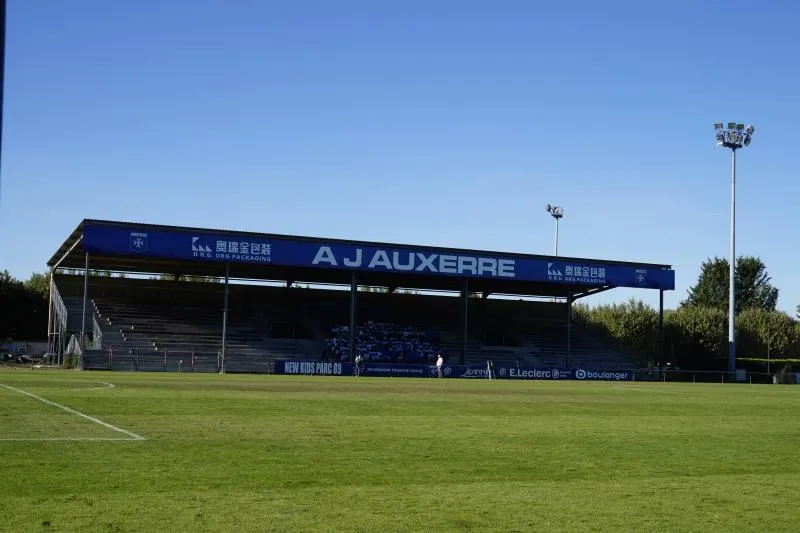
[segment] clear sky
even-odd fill
[[[757,127],[752,145],[738,156],[737,252],[762,257],[780,292],[779,308],[792,312],[800,300],[797,146],[792,133],[800,118],[797,101],[800,6],[794,2],[714,1],[565,1],[561,2],[438,0],[353,1],[179,0],[142,2],[9,0],[2,186],[0,201],[0,266],[20,278],[45,269],[46,260],[83,217],[546,254],[553,251],[554,222],[544,210],[547,202],[564,206],[559,248],[561,255],[666,263],[676,267],[677,290],[666,295],[667,307],[677,306],[707,257],[728,255],[730,153],[714,145],[713,122],[741,121]],[[623,300],[633,295],[657,304],[657,292],[617,290],[589,299],[589,304]]]

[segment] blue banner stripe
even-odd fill
[[[135,229],[121,227],[87,224],[84,229],[84,250],[92,254],[137,256],[204,262],[221,262],[329,269],[451,276],[572,285],[606,286],[674,290],[676,273],[670,269],[643,266],[607,264],[600,262],[548,260],[519,256],[501,256],[471,252],[446,252],[417,248],[401,248],[381,247],[282,238],[266,239],[249,235],[195,234],[178,231]]]
[[[497,379],[536,380],[591,380],[628,381],[633,379],[633,372],[628,370],[569,369],[513,367],[495,366],[493,377]],[[337,362],[286,360],[277,360],[275,364],[275,374],[292,375],[351,376],[355,374],[355,364],[347,362]],[[377,363],[365,363],[359,373],[364,376],[436,378],[438,374],[435,365],[386,364]],[[487,375],[486,367],[477,365],[444,365],[442,374],[443,378],[485,379]]]

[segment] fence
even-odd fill
[[[492,366],[491,371],[484,365],[445,365],[442,370],[442,378],[525,380],[556,380],[637,382],[747,384],[769,384],[779,382],[800,383],[800,373],[769,373],[740,371],[731,374],[725,371],[697,371],[646,369],[603,369],[581,368],[572,369],[511,366]],[[162,351],[116,350],[110,349],[106,352],[84,353],[84,368],[88,370],[215,373],[223,371],[221,352],[187,351]],[[226,352],[224,372],[232,373],[338,376],[353,376],[356,370],[354,363],[301,360],[272,360],[262,356]],[[362,365],[358,373],[363,376],[433,378],[439,375],[435,365],[415,365],[367,363]]]
[[[65,333],[67,328],[68,313],[61,295],[51,275],[49,287],[52,299],[52,314],[51,323],[47,325],[50,330],[48,333],[48,352],[62,354],[66,345]]]
[[[441,377],[446,378],[481,379],[542,380],[613,381],[650,382],[717,383],[776,383],[776,373],[751,373],[740,371],[730,374],[725,371],[691,371],[648,369],[610,369],[576,368],[572,369],[556,368],[509,366],[494,366],[490,368],[479,365],[445,365],[442,370]],[[356,368],[353,363],[342,362],[309,361],[293,360],[277,360],[275,364],[275,374],[298,375],[343,376],[356,374]],[[438,377],[439,373],[434,365],[412,365],[367,363],[358,368],[358,374],[364,376],[403,377]],[[800,383],[800,373],[789,373],[785,379],[788,383]]]
[[[221,352],[217,351],[187,350],[149,350],[118,348],[111,346],[107,350],[84,353],[84,369],[92,370],[171,372],[203,372],[207,373],[220,372],[222,368]],[[225,371],[235,373],[273,373],[273,360],[265,360],[264,356],[227,351],[225,361]]]

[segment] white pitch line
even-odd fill
[[[109,383],[101,381],[97,383],[100,383],[106,386],[100,387],[93,387],[83,388],[69,389],[69,391],[80,391],[101,390],[105,390],[116,387],[114,386],[116,385]]]
[[[129,436],[135,440],[145,440],[144,437],[115,426],[71,408],[46,399],[26,391],[4,384],[0,384],[0,386],[7,389],[33,398],[47,404],[61,409],[72,414],[79,416],[96,423],[107,428],[124,434]]]
[[[113,437],[106,438],[100,437],[68,437],[58,438],[60,437],[53,438],[42,437],[38,438],[0,438],[0,442],[37,442],[60,441],[121,441],[132,442],[135,440],[127,437],[121,437],[117,438]]]
[[[667,393],[671,393],[673,394],[677,392],[673,391],[668,391],[660,390],[653,388],[647,388],[632,386],[612,386],[611,389],[624,390],[631,390],[647,392]]]

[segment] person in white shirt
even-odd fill
[[[441,352],[438,356],[436,363],[437,373],[438,378],[442,378],[443,374],[443,368],[444,360],[442,355]]]

